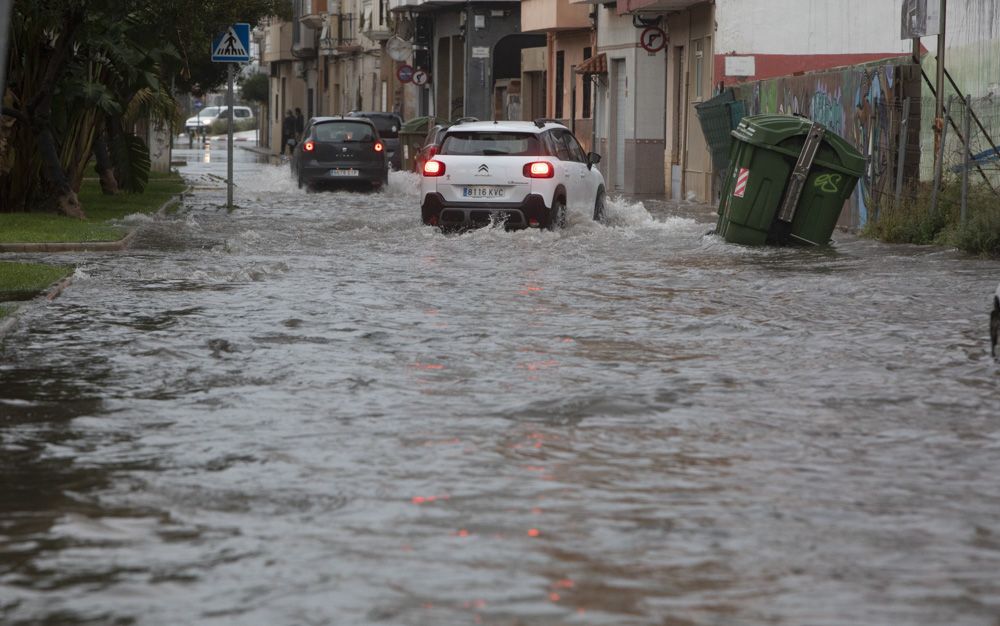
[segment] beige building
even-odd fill
[[[270,97],[262,115],[266,115],[266,124],[262,124],[260,145],[280,151],[282,118],[287,110],[299,108],[306,119],[315,116],[341,114],[354,110],[379,111],[400,111],[404,104],[404,95],[395,78],[396,65],[385,52],[383,43],[393,34],[393,16],[388,12],[386,0],[293,0],[293,21],[270,20],[256,29],[254,35],[260,46],[262,64],[267,67],[270,78]]]
[[[576,71],[594,56],[594,34],[592,18],[592,5],[579,3],[574,4],[567,0],[523,0],[521,6],[521,31],[527,33],[545,33],[546,45],[542,52],[543,84],[545,108],[544,115],[532,115],[537,112],[536,105],[523,108],[533,114],[523,118],[544,117],[560,120],[572,129],[586,149],[590,149],[593,132],[592,89],[591,76]],[[528,57],[523,52],[521,90],[537,105],[539,101],[538,51]]]

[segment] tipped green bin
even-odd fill
[[[829,242],[844,205],[864,172],[865,159],[842,138],[805,118],[788,115],[758,115],[744,118],[732,133],[734,138],[729,167],[720,202],[717,232],[728,242],[748,245],[789,244],[825,245]]]

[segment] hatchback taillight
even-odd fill
[[[311,141],[306,141],[303,146],[304,151],[309,152],[313,152],[315,148],[315,144],[314,142],[310,140]]]
[[[376,142],[374,145],[374,150],[377,152],[382,152],[384,148],[383,144],[380,142]]]
[[[551,163],[544,161],[539,162],[532,162],[524,165],[523,170],[523,175],[527,178],[550,178],[554,177],[554,168]]]
[[[423,171],[423,175],[431,177],[442,176],[445,172],[445,164],[442,162],[434,160],[429,160],[424,163]]]

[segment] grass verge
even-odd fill
[[[903,199],[899,204],[881,209],[876,220],[867,223],[861,235],[890,243],[930,244],[954,247],[972,255],[1000,258],[1000,200],[989,190],[982,186],[972,186],[969,190],[966,219],[963,224],[961,216],[961,186],[955,181],[948,181],[943,184],[939,194],[937,211],[931,211],[932,190],[930,185],[923,184],[908,198]]]
[[[0,213],[0,243],[36,243],[117,241],[126,235],[126,228],[108,222],[135,213],[153,213],[169,199],[184,190],[186,185],[178,173],[151,173],[149,182],[144,193],[138,194],[119,193],[113,196],[104,196],[96,179],[85,179],[78,195],[87,217],[84,221],[47,213]]]
[[[27,300],[45,290],[54,283],[72,274],[74,270],[73,266],[27,263],[5,262],[0,261],[0,301]],[[10,312],[5,309],[1,317]]]

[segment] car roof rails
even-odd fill
[[[551,123],[562,124],[561,120],[549,118],[538,118],[533,121],[534,125],[539,128],[543,128],[546,123]]]
[[[453,124],[460,124],[465,123],[476,122],[481,121],[477,118],[472,116],[468,116],[466,117],[462,117],[457,119]]]

